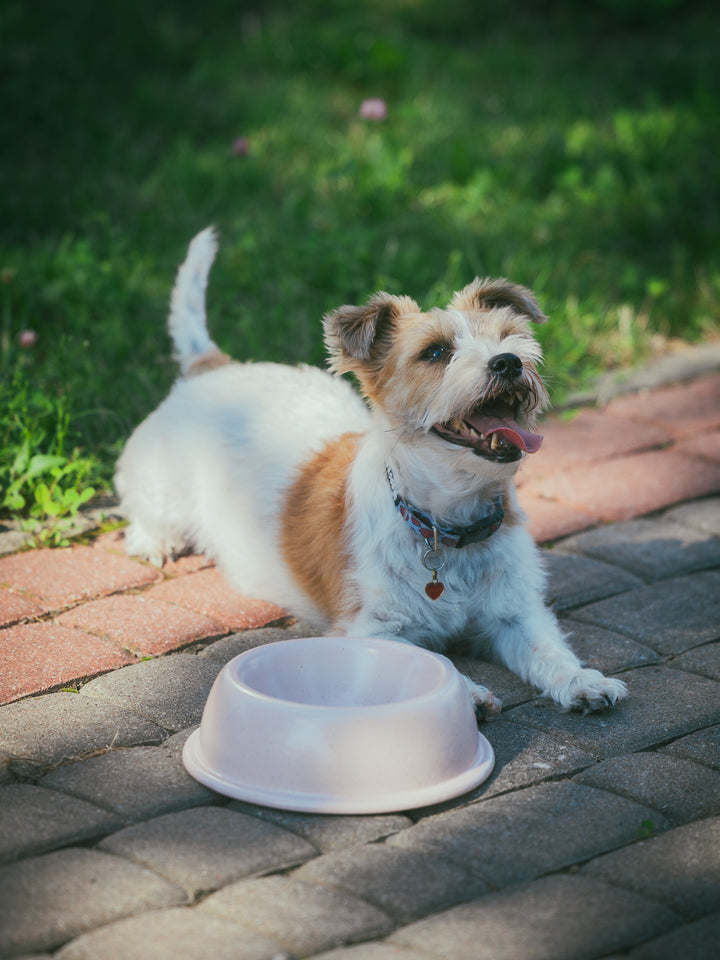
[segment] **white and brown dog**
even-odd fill
[[[116,484],[129,525],[126,536],[127,551],[159,562],[192,548],[216,559],[233,586],[246,594],[277,603],[332,634],[400,639],[440,652],[460,640],[476,654],[503,664],[565,708],[600,709],[626,695],[625,684],[581,665],[543,601],[544,579],[539,552],[523,525],[512,479],[523,457],[537,450],[543,438],[532,432],[536,415],[548,399],[536,367],[542,358],[530,324],[547,320],[530,290],[504,280],[477,280],[455,295],[448,308],[423,312],[411,298],[378,293],[364,306],[343,306],[324,317],[325,337],[334,373],[354,373],[369,403],[365,404],[344,378],[307,366],[233,362],[211,341],[206,328],[205,287],[218,244],[210,228],[193,239],[173,290],[169,328],[183,373],[166,400],[133,432],[118,464]],[[501,705],[487,689],[468,681],[479,714],[496,714]]]

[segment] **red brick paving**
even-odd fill
[[[564,503],[538,496],[529,491],[525,485],[518,492],[518,499],[521,507],[528,517],[528,528],[534,539],[540,543],[565,537],[596,525],[596,520],[592,514],[575,509]]]
[[[226,584],[221,574],[202,557],[184,557],[160,570],[124,555],[122,530],[100,535],[92,546],[75,546],[69,549],[28,551],[0,559],[0,703],[70,684],[136,660],[135,656],[160,655],[212,635],[261,626],[285,615],[279,607],[240,596]],[[519,501],[529,517],[530,530],[540,542],[550,541],[603,522],[625,519],[720,490],[720,373],[691,382],[615,399],[604,410],[586,409],[570,419],[562,416],[550,417],[540,426],[545,438],[542,449],[524,464],[519,480]]]
[[[8,586],[13,590],[39,598],[55,610],[76,602],[146,585],[162,578],[162,574],[150,566],[139,564],[128,558],[90,547],[78,545],[62,549],[45,549],[26,551],[0,559],[0,584]]]
[[[96,674],[135,662],[135,658],[121,649],[89,635],[50,622],[17,625],[0,631],[0,662],[4,663],[0,677],[0,702],[5,703],[33,693],[55,689]]]
[[[148,591],[148,596],[186,607],[223,624],[226,630],[238,631],[257,627],[288,615],[282,608],[261,601],[245,598],[229,588],[227,582],[219,570],[212,568],[185,576],[166,581]]]
[[[58,617],[56,621],[60,625],[77,628],[107,639],[138,656],[157,656],[201,639],[226,633],[226,628],[215,621],[191,610],[155,599],[145,593],[119,595],[103,598],[77,606]]]
[[[678,442],[674,447],[674,451],[687,456],[716,463],[720,463],[720,429],[714,432],[698,434]]]
[[[675,385],[611,400],[606,409],[608,414],[634,421],[655,424],[678,438],[706,430],[720,429],[720,376],[714,375],[697,380],[689,385]]]
[[[541,448],[523,467],[521,484],[529,479],[573,468],[581,464],[660,446],[671,442],[672,434],[657,425],[635,422],[611,415],[606,411],[595,409],[583,409],[571,419],[557,417],[546,421],[538,428],[545,438]]]
[[[643,452],[615,459],[605,460],[551,476],[536,482],[531,481],[523,488],[524,492],[567,505],[571,509],[585,512],[601,522],[622,521],[672,505],[682,500],[700,497],[720,490],[720,466],[684,456],[671,450]]]
[[[8,626],[19,621],[33,619],[48,612],[48,608],[20,594],[15,593],[8,589],[0,589],[0,627]]]

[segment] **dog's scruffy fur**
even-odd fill
[[[312,367],[232,362],[208,337],[205,315],[205,287],[218,244],[210,228],[193,239],[172,293],[169,327],[182,373],[167,399],[133,432],[119,462],[115,481],[129,525],[126,536],[127,551],[160,562],[193,548],[215,559],[235,589],[279,604],[331,634],[399,639],[442,652],[458,640],[477,655],[503,664],[564,708],[600,709],[626,695],[625,684],[581,665],[543,601],[544,579],[539,552],[524,527],[512,481],[519,464],[541,441],[531,430],[548,397],[536,368],[542,357],[530,325],[547,320],[530,290],[505,280],[476,280],[454,296],[448,307],[425,312],[410,298],[378,293],[364,307],[344,306],[325,316],[323,329],[334,375]],[[395,497],[423,512],[438,528],[467,527],[501,503],[505,521],[487,540],[442,549],[444,564],[436,573],[445,590],[435,601],[424,591],[433,574],[422,560],[436,541],[419,535],[400,513]],[[479,713],[496,714],[500,703],[486,688],[467,681]],[[338,374],[354,373],[368,403]]]

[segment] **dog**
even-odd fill
[[[442,653],[458,641],[473,655],[501,663],[564,709],[600,710],[627,695],[624,683],[582,666],[545,603],[541,555],[525,527],[512,480],[522,460],[538,450],[542,439],[534,430],[536,418],[549,399],[537,369],[543,358],[531,326],[547,320],[531,290],[504,279],[476,280],[454,295],[448,307],[424,312],[412,298],[378,292],[363,306],[342,306],[323,317],[330,368],[234,362],[211,341],[206,325],[205,298],[208,275],[218,247],[212,227],[193,238],[173,289],[168,327],[182,373],[166,399],[131,435],[117,465],[116,486],[127,519],[126,550],[158,564],[192,549],[214,558],[236,590],[280,605],[331,635],[400,639]],[[502,706],[490,690],[466,678],[478,716],[493,717]],[[354,374],[364,400],[343,375]]]

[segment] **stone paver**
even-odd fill
[[[608,563],[602,563],[588,557],[570,555],[557,549],[546,551],[545,562],[548,578],[548,584],[546,594],[548,602],[556,612],[564,611],[642,586],[643,581],[631,573]],[[562,550],[575,539],[563,540]]]
[[[0,941],[5,957],[56,947],[85,931],[130,914],[185,902],[186,894],[182,889],[140,867],[118,858],[94,850],[68,849],[0,867]]]
[[[674,659],[671,665],[674,667],[720,681],[720,641],[690,650]]]
[[[112,703],[135,712],[167,729],[175,731],[199,722],[207,696],[221,667],[220,663],[188,654],[178,653],[158,659],[142,662],[91,681],[82,688],[81,696]]]
[[[555,876],[538,880],[530,884],[509,889],[435,915],[402,929],[391,938],[391,943],[416,949],[420,954],[438,960],[461,960],[471,957],[475,960],[570,960],[606,956],[612,951],[633,945],[650,935],[664,933],[678,925],[681,919],[667,909],[639,896],[578,876]]]
[[[232,922],[197,910],[180,907],[166,910],[161,910],[113,923],[80,937],[54,955],[60,960],[137,960],[150,957],[154,960],[292,960],[281,945]]]
[[[0,632],[0,661],[10,664],[10,668],[0,673],[0,700],[7,702],[38,692],[58,688],[82,678],[135,662],[132,655],[100,639],[51,622],[14,625]]]
[[[319,851],[326,852],[383,839],[413,824],[412,818],[403,814],[386,814],[357,816],[349,815],[344,816],[301,813],[258,806],[244,801],[231,801],[230,808],[246,812],[283,828],[304,838]]]
[[[696,731],[678,739],[671,743],[661,748],[662,752],[696,761],[720,771],[720,725],[707,727]]]
[[[199,656],[219,661],[224,664],[247,650],[264,644],[292,638],[313,636],[318,632],[312,625],[299,621],[295,621],[288,626],[280,627],[263,627],[235,633],[213,642],[199,652]]]
[[[622,567],[648,581],[653,581],[675,577],[720,565],[720,538],[679,523],[661,519],[649,520],[640,519],[595,529],[569,538],[562,543],[562,550],[576,552]],[[589,597],[585,602],[603,598]]]
[[[603,850],[613,849],[635,839],[643,822],[651,818],[659,829],[668,825],[664,818],[644,806],[593,788],[563,782],[540,784],[433,816],[390,838],[387,843],[409,849],[419,850],[463,864],[495,887],[515,883],[586,860]],[[563,832],[554,832],[553,844],[547,844],[545,825],[555,818],[563,820]]]
[[[590,861],[580,872],[592,876],[660,902],[687,919],[695,919],[720,906],[720,816],[675,828],[668,832]]]
[[[420,954],[408,948],[396,946],[385,941],[364,943],[317,954],[317,960],[422,960],[422,956],[427,957],[427,954]]]
[[[100,599],[77,607],[57,617],[57,623],[86,631],[108,639],[138,656],[160,655],[207,637],[221,635],[226,632],[224,627],[209,618],[185,608],[141,595],[121,595]]]
[[[208,897],[198,909],[205,912],[241,923],[261,934],[282,943],[295,955],[302,957],[330,949],[338,944],[384,936],[393,930],[395,925],[389,917],[379,909],[348,893],[303,882],[286,877],[275,876],[235,883]]]
[[[560,712],[553,704],[536,701],[514,708],[503,715],[498,722],[508,721],[536,727],[554,736],[567,741],[597,757],[608,757],[659,746],[699,728],[720,722],[720,685],[712,681],[663,666],[651,666],[622,674],[629,687],[629,696],[611,711],[584,715]]]
[[[2,750],[0,750],[0,785],[13,782],[14,778],[13,774],[10,769],[10,764],[12,760],[9,754]]]
[[[80,800],[27,783],[12,783],[0,788],[0,861],[8,861],[46,852],[59,847],[101,836],[121,826],[121,821],[106,811]]]
[[[112,703],[98,701],[69,692],[59,692],[10,704],[0,708],[0,748],[16,760],[16,764],[39,768],[79,759],[84,756],[112,747],[121,747],[162,742],[167,735],[160,726]]]
[[[290,867],[317,855],[317,850],[305,840],[274,825],[236,811],[217,807],[197,807],[160,816],[112,834],[99,844],[99,849],[124,857],[150,869],[187,890],[192,896],[214,890],[242,877]]]
[[[621,634],[585,623],[573,620],[572,613],[568,616],[560,616],[559,621],[569,640],[571,647],[585,665],[599,670],[607,675],[614,675],[619,671],[662,662],[664,658],[648,646]]]
[[[417,850],[394,847],[387,844],[366,844],[360,849],[344,849],[312,860],[293,874],[296,879],[349,892],[375,905],[400,923],[406,923],[454,904],[477,898],[490,890],[489,886],[464,865],[448,862]]]
[[[26,546],[30,538],[30,534],[21,529],[19,521],[15,521],[4,518],[0,522],[0,557],[18,552]]]
[[[663,582],[598,602],[573,612],[574,619],[596,624],[632,637],[664,654],[675,654],[720,637],[720,571],[709,571]]]
[[[492,722],[484,725],[483,732],[495,752],[495,766],[489,778],[475,789],[459,797],[410,812],[415,820],[421,820],[431,814],[464,806],[478,799],[484,799],[542,783],[547,780],[571,775],[596,762],[593,756],[579,748],[561,739],[548,736],[540,730],[508,722]]]
[[[708,960],[716,954],[720,938],[720,911],[695,922],[685,925],[633,950],[629,956],[643,960],[676,960],[681,957],[685,960]]]
[[[488,725],[484,733],[491,744],[495,753],[496,762],[491,778],[478,788],[477,793],[485,798],[529,786],[551,778],[569,775],[594,763],[594,758],[582,750],[561,740],[555,739],[536,729],[512,723],[494,723]]]
[[[576,782],[608,790],[659,810],[666,817],[677,824],[720,814],[720,773],[690,761],[657,753],[640,753],[626,756],[610,758],[597,765],[584,770],[574,778]]]
[[[720,538],[720,497],[709,497],[704,499],[682,504],[667,511],[664,515],[665,520],[677,522],[705,533],[710,533]]]
[[[114,812],[126,822],[152,817],[165,812],[213,802],[216,795],[191,777],[185,770],[177,754],[162,747],[137,747],[127,750],[116,750],[56,769],[41,780],[40,785],[65,792]]]

